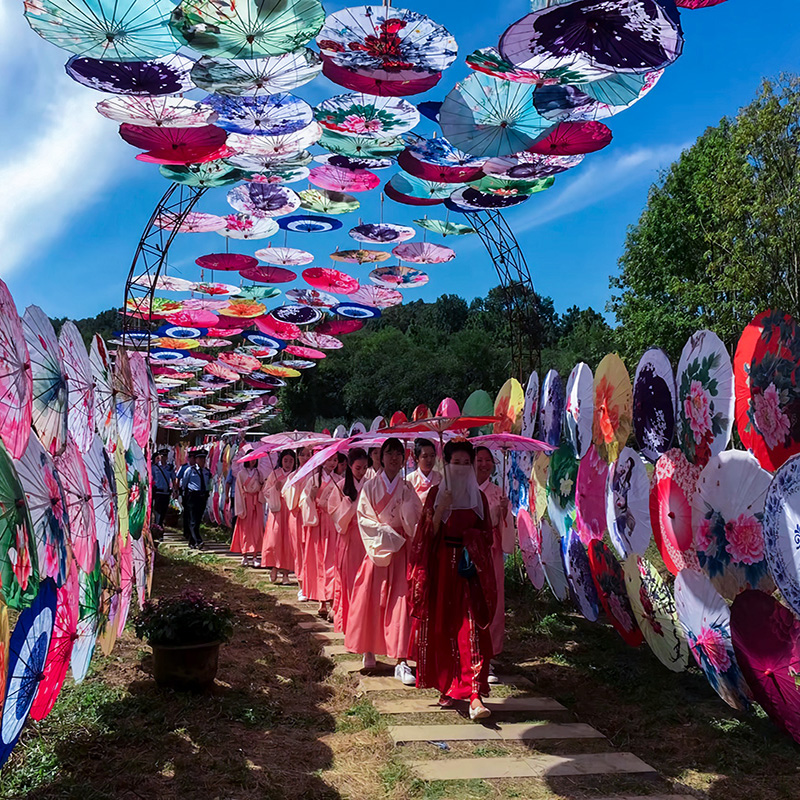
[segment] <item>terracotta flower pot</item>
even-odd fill
[[[151,644],[153,652],[153,672],[156,683],[160,686],[183,691],[203,692],[213,685],[218,669],[218,656],[221,642],[217,642],[180,646],[168,646]]]

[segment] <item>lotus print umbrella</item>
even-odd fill
[[[194,88],[190,73],[194,60],[175,54],[145,61],[114,61],[74,56],[66,63],[65,70],[72,79],[81,84],[100,91],[114,94],[127,95],[159,96],[181,94]]]
[[[242,0],[233,6],[208,0],[185,0],[173,10],[171,23],[173,31],[180,41],[193,49],[210,56],[240,60],[276,56],[293,51],[304,45],[318,33],[324,20],[323,6],[316,0]]]
[[[255,251],[255,256],[260,260],[272,265],[285,266],[300,266],[312,263],[314,258],[312,254],[299,249],[284,247],[269,247]]]
[[[91,505],[94,517],[97,543],[100,555],[103,559],[118,531],[118,524],[116,488],[112,464],[99,437],[95,436],[91,445],[84,457],[84,464],[91,496]],[[87,564],[92,554],[87,553]]]
[[[359,285],[358,280],[346,273],[334,269],[313,267],[303,271],[302,277],[308,284],[316,289],[331,292],[338,294],[350,294],[358,289]]]
[[[591,370],[586,364],[581,362],[573,368],[567,381],[564,414],[566,432],[578,458],[583,458],[587,452],[592,442],[593,406],[593,378]]]
[[[350,169],[329,165],[324,165],[310,169],[309,182],[322,189],[340,192],[365,192],[374,189],[380,185],[380,178],[370,171],[363,169]]]
[[[29,24],[42,38],[63,49],[83,57],[116,61],[142,61],[169,55],[178,50],[179,44],[169,29],[169,16],[173,5],[167,0],[95,0],[89,5],[71,0],[35,0],[25,5],[25,15]]]
[[[624,570],[610,549],[600,539],[593,539],[588,546],[588,556],[592,575],[600,604],[614,627],[626,643],[633,647],[637,647],[643,642],[643,635],[635,620],[626,588]]]
[[[393,248],[392,252],[398,259],[413,263],[436,264],[445,263],[455,258],[455,252],[450,248],[425,242],[410,242],[412,243],[401,244]]]
[[[19,458],[24,452],[31,429],[33,389],[29,354],[22,323],[18,315],[13,299],[4,282],[0,281],[0,437],[13,458]]]
[[[31,605],[20,614],[9,643],[8,677],[4,703],[0,720],[0,765],[4,764],[16,743],[44,677],[44,671],[54,626],[57,598],[57,590],[52,580],[47,579],[40,585]]]
[[[90,569],[96,549],[96,525],[91,490],[84,461],[71,436],[68,436],[66,450],[54,460],[63,488],[66,500],[73,553],[81,569]]]
[[[398,136],[411,130],[419,121],[419,113],[414,105],[398,97],[381,97],[353,92],[348,94],[338,95],[325,100],[315,108],[315,118],[325,129],[345,136],[366,137],[372,139]]]
[[[397,265],[386,267],[380,267],[372,270],[369,274],[370,281],[381,287],[392,289],[420,288],[429,282],[429,276],[420,270],[402,265]]]
[[[592,434],[593,441],[598,450],[609,462],[613,461],[629,437],[632,424],[632,386],[626,367],[617,354],[609,354],[602,359],[596,370],[594,380],[594,414]]]
[[[207,104],[168,96],[154,97],[130,96],[121,96],[104,100],[97,104],[97,111],[103,116],[109,119],[138,126],[153,127],[168,127],[187,128],[204,126],[217,121],[217,110]]]
[[[308,189],[299,193],[302,208],[319,213],[337,215],[353,212],[360,207],[359,201],[349,194],[321,189]]]
[[[575,522],[576,506],[576,492],[577,472],[579,464],[570,445],[564,442],[551,456],[547,484],[547,507],[551,522],[555,525],[562,539],[566,539]]]
[[[602,539],[606,529],[606,486],[609,468],[607,462],[599,456],[594,445],[590,445],[589,450],[579,463],[576,481],[576,529],[583,543],[588,547],[592,539]]]
[[[300,206],[301,200],[295,192],[284,186],[274,184],[257,182],[249,182],[235,187],[228,192],[227,198],[230,205],[236,210],[254,217],[275,217],[290,213]]]
[[[639,362],[634,379],[633,392],[633,423],[634,431],[644,456],[654,461],[671,447],[675,430],[676,400],[675,380],[669,358],[665,352],[658,348],[651,348],[645,352]]]
[[[625,446],[620,453],[619,458],[609,466],[606,490],[606,521],[611,541],[620,557],[625,560],[632,552],[643,556],[649,545],[652,531],[650,516],[649,497],[650,483],[643,461],[637,452]]]
[[[217,114],[216,125],[230,132],[250,135],[281,136],[298,132],[313,122],[313,111],[307,103],[299,98],[287,93],[279,93],[255,97],[230,97],[222,95],[208,95],[201,103],[212,110]]]

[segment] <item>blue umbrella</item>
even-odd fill
[[[66,72],[72,79],[81,84],[100,91],[123,95],[158,96],[180,94],[195,88],[189,76],[194,62],[190,59],[176,54],[149,61],[132,61],[120,62],[74,56],[65,65]]]
[[[245,96],[235,97],[219,95],[209,95],[201,102],[217,111],[218,117],[215,124],[219,127],[235,133],[281,136],[297,132],[308,126],[313,120],[313,110],[304,100],[287,93],[280,93],[263,96]]]
[[[294,215],[280,218],[277,222],[280,227],[285,230],[308,233],[317,233],[326,232],[337,230],[342,227],[342,222],[331,217],[310,215]]]
[[[381,316],[381,312],[378,308],[350,302],[346,302],[338,305],[331,309],[331,313],[340,315],[347,318],[356,319],[367,319],[376,318]]]
[[[246,331],[242,334],[245,339],[252,343],[252,344],[262,348],[268,348],[278,350],[283,350],[286,346],[286,342],[282,340],[261,333],[249,332]]]

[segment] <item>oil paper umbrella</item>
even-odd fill
[[[30,718],[39,721],[43,719],[52,711],[66,678],[75,641],[77,637],[77,629],[79,609],[79,586],[77,566],[72,562],[66,579],[57,590],[53,630],[37,693],[30,710]]]
[[[199,163],[221,157],[227,134],[220,128],[210,125],[194,128],[163,128],[133,125],[126,123],[121,123],[119,131],[120,137],[129,144],[140,149],[147,151],[146,158],[142,159],[153,163],[178,164]]]
[[[262,303],[253,300],[236,298],[230,300],[224,308],[220,309],[221,316],[247,320],[255,318],[262,315],[266,310],[266,306]]]
[[[241,271],[258,265],[257,259],[247,255],[236,253],[213,253],[201,256],[195,260],[196,264],[203,269],[226,271]]]
[[[128,527],[130,535],[134,538],[140,538],[144,530],[150,505],[149,500],[149,494],[150,478],[147,460],[144,452],[135,440],[132,440],[125,454],[128,512]],[[121,529],[123,543],[127,538]]]
[[[4,282],[0,281],[0,437],[13,458],[19,458],[25,450],[31,430],[33,385],[32,380],[31,362],[22,323],[18,315],[13,299]]]
[[[589,449],[579,463],[576,480],[576,493],[575,498],[576,508],[575,527],[583,543],[588,546],[593,539],[603,539],[606,529],[606,487],[609,467],[606,461],[599,456],[594,445],[590,445]]]
[[[17,741],[42,682],[56,616],[57,592],[54,582],[48,578],[40,584],[31,605],[20,614],[9,643],[8,677],[6,686],[5,699],[0,720],[0,766],[6,762]]]
[[[435,137],[428,139],[419,139],[411,144],[397,157],[397,163],[403,170],[411,175],[425,180],[458,183],[471,182],[484,176],[482,169],[484,159],[475,157],[455,147],[444,137]]]
[[[640,455],[631,448],[625,447],[620,453],[619,458],[609,466],[606,489],[606,521],[611,541],[621,559],[626,559],[632,552],[643,556],[649,545],[652,532],[649,501],[650,483],[644,463]]]
[[[514,377],[506,381],[499,391],[495,399],[493,413],[499,419],[493,426],[493,434],[508,433],[518,434],[521,432],[522,416],[524,405],[524,393],[521,385]]]
[[[135,577],[134,572],[132,543],[136,540],[129,536],[125,541],[119,541],[119,588],[118,607],[116,616],[117,636],[121,636],[123,632],[129,615],[131,599],[133,594]]]
[[[797,646],[800,635],[800,623],[791,611],[774,598],[758,590],[746,590],[735,599],[730,611],[730,630],[734,653],[741,672],[755,699],[777,727],[789,734],[796,741],[800,741],[800,696],[797,690],[796,679],[800,669],[800,651]]]
[[[593,407],[594,397],[592,372],[588,365],[581,362],[572,369],[567,382],[564,413],[565,431],[579,460],[584,457],[592,443]]]
[[[355,92],[335,96],[325,100],[315,107],[315,116],[320,125],[327,130],[346,136],[374,138],[394,137],[409,131],[418,124],[420,117],[419,112],[413,104],[399,97],[380,97]]]
[[[320,233],[333,231],[342,227],[342,223],[338,220],[332,218],[310,215],[294,215],[287,217],[282,217],[278,222],[279,226],[285,230],[306,233]]]
[[[374,189],[380,185],[380,178],[372,172],[364,169],[350,169],[329,165],[324,165],[310,169],[309,182],[322,189],[341,192],[365,192]]]
[[[613,626],[627,644],[637,648],[643,641],[643,635],[636,622],[627,593],[624,570],[610,549],[600,539],[593,539],[588,546],[588,555],[592,576],[599,601]]]
[[[384,251],[365,249],[359,249],[355,250],[337,250],[330,255],[331,259],[336,262],[361,264],[368,263],[379,263],[388,260],[390,256]]]
[[[298,339],[305,344],[312,347],[316,347],[323,350],[330,350],[341,349],[343,345],[342,341],[334,336],[319,332],[319,326],[316,331],[302,332]]]
[[[239,287],[234,285],[216,282],[196,282],[192,284],[191,291],[202,294],[207,294],[212,296],[231,295],[239,295]]]
[[[313,267],[303,271],[302,276],[305,281],[311,286],[316,289],[329,292],[333,292],[337,294],[350,294],[358,289],[359,285],[358,280],[344,272],[338,270],[326,268]]]
[[[116,405],[117,433],[125,448],[127,447],[133,435],[134,422],[135,394],[129,358],[126,350],[122,349],[117,351],[112,374],[112,385]],[[187,340],[178,340],[185,347]]]
[[[299,193],[302,208],[311,211],[323,214],[339,215],[353,212],[361,206],[356,198],[349,194],[321,189],[308,189]]]
[[[315,308],[306,305],[292,304],[277,307],[270,312],[270,316],[281,322],[297,325],[307,325],[312,324],[318,321],[322,318],[322,312]]]
[[[539,398],[539,380],[538,373],[534,370],[530,375],[525,388],[523,409],[521,423],[521,435],[532,438],[535,431],[538,416]]]
[[[190,75],[194,60],[174,53],[169,55],[145,61],[116,61],[74,56],[70,58],[65,67],[67,74],[78,83],[103,92],[122,95],[133,95],[156,96],[182,94],[194,88]]]
[[[137,539],[130,539],[133,571],[137,599],[139,607],[143,605],[147,596],[147,574],[148,570],[147,557],[144,538]]]
[[[282,349],[287,345],[284,341],[271,336],[253,332],[244,332],[243,337],[248,341],[260,348],[271,349],[277,351]]]
[[[574,526],[576,514],[576,493],[577,473],[579,464],[570,445],[564,442],[551,456],[547,484],[547,508],[551,521],[555,526],[562,538],[566,540],[570,531]]]
[[[427,181],[397,172],[386,184],[384,190],[387,197],[402,204],[418,206],[436,205],[442,203],[453,193],[454,185],[449,183]]]
[[[150,413],[149,380],[150,380],[149,369],[144,354],[132,350],[129,358],[134,396],[134,412],[133,435],[136,440],[142,447],[146,447],[150,438],[150,428],[151,424]]]
[[[609,354],[602,359],[596,370],[594,380],[594,413],[592,439],[599,452],[610,462],[615,460],[620,450],[628,440],[632,425],[632,386],[626,367],[617,354]]]
[[[549,479],[550,459],[549,454],[539,453],[534,456],[531,469],[529,488],[529,508],[535,522],[540,522],[547,511],[547,488]]]
[[[376,268],[369,273],[369,279],[378,286],[394,289],[420,288],[429,282],[429,277],[426,273],[412,267],[401,265]]]
[[[203,56],[192,67],[191,78],[195,86],[218,95],[234,96],[269,95],[290,91],[313,80],[320,73],[321,67],[319,56],[309,48],[302,48],[277,56],[253,59],[232,59]]]
[[[453,250],[443,246],[425,242],[409,242],[411,243],[400,244],[393,248],[392,252],[398,259],[412,263],[436,264],[445,263],[455,258],[455,254]]]
[[[425,92],[437,85],[441,77],[441,73],[435,72],[416,79],[387,81],[380,78],[367,77],[352,70],[339,66],[329,57],[322,55],[322,73],[331,81],[344,88],[369,95],[380,96],[403,97]]]
[[[669,358],[665,352],[659,348],[651,348],[644,353],[637,367],[633,384],[633,428],[643,455],[653,462],[671,447],[675,430],[676,398],[675,381]]]
[[[344,156],[349,158],[368,159],[391,157],[402,151],[405,147],[405,142],[401,136],[382,137],[376,138],[366,134],[360,136],[340,134],[324,128],[318,143],[333,154]]]
[[[301,200],[297,193],[284,186],[269,183],[255,182],[249,182],[235,187],[228,192],[227,199],[230,205],[236,210],[254,217],[275,217],[290,213],[300,206]]]
[[[349,235],[358,242],[384,244],[406,241],[414,237],[415,233],[413,229],[409,227],[390,223],[367,223],[356,226],[349,231]]]
[[[580,155],[595,152],[606,147],[611,143],[613,136],[608,126],[598,121],[588,121],[584,122],[561,122],[554,126],[547,134],[530,148],[530,152],[546,156],[553,155],[567,156]]]
[[[277,223],[274,219],[266,217],[260,218],[241,213],[223,216],[224,226],[216,232],[228,238],[248,240],[266,238],[275,234],[279,228]]]
[[[704,465],[710,457],[721,452],[726,448],[732,432],[734,409],[733,371],[730,358],[722,341],[711,331],[701,330],[691,336],[683,349],[677,371],[677,442],[689,460],[693,463]]]
[[[526,572],[534,588],[539,589],[543,587],[545,579],[544,572],[540,559],[542,542],[541,532],[530,516],[527,510],[520,509],[517,516],[517,523],[519,543]]]
[[[55,458],[55,463],[62,485],[66,499],[72,549],[78,564],[84,571],[91,570],[96,549],[96,523],[92,500],[92,494],[84,461],[71,436],[68,436],[65,452]]]
[[[318,33],[324,21],[324,10],[319,0],[294,0],[288,3],[277,0],[246,0],[236,3],[234,7],[222,6],[212,0],[185,0],[172,11],[171,27],[179,40],[193,49],[210,56],[240,60],[276,56],[295,50],[309,41]]]
[[[332,295],[313,289],[300,288],[287,291],[286,298],[296,303],[317,308],[329,309],[335,306],[339,303],[338,299]]]
[[[496,47],[484,47],[474,51],[464,59],[471,69],[499,79],[526,84],[545,85],[559,82],[557,77],[547,77],[542,73],[516,67],[501,56]]]
[[[232,97],[216,94],[205,97],[201,103],[214,111],[217,116],[216,123],[219,127],[230,132],[249,135],[282,136],[300,131],[313,121],[313,111],[307,103],[299,98],[287,93],[280,93],[254,97]]]
[[[290,322],[281,321],[272,316],[266,316],[255,320],[256,327],[263,333],[286,341],[300,338],[302,332],[299,326]]]
[[[711,458],[700,474],[692,501],[692,515],[695,547],[700,565],[710,578],[716,590],[731,601],[743,590],[753,588],[772,593],[775,588],[765,556],[762,526],[765,499],[772,477],[749,452],[726,451]]]
[[[561,155],[544,155],[528,151],[523,151],[510,156],[487,159],[484,164],[483,171],[488,175],[504,179],[521,180],[519,179],[535,180],[557,175],[580,164],[585,159],[585,154]]]
[[[307,359],[322,359],[326,358],[326,354],[319,350],[313,348],[302,346],[290,345],[285,348],[285,352],[290,355],[300,358]]]
[[[95,436],[91,446],[83,458],[91,496],[91,504],[94,516],[97,545],[101,558],[105,557],[118,531],[118,521],[116,487],[112,464],[99,437]],[[86,559],[92,558],[90,553]]]
[[[180,216],[170,212],[166,212],[156,217],[153,222],[158,227],[168,230],[175,230],[179,233],[202,233],[223,230],[226,224],[224,218],[217,215],[203,212],[188,212],[181,220]]]
[[[228,382],[233,382],[239,379],[239,372],[219,362],[213,362],[208,364],[204,368],[204,372],[215,377],[220,378]]]
[[[252,266],[241,270],[240,273],[244,279],[264,283],[286,283],[296,280],[297,274],[290,270],[277,267]]]
[[[673,596],[655,568],[649,561],[632,553],[624,563],[625,581],[629,600],[636,620],[649,647],[661,663],[673,672],[681,672],[685,670],[688,662],[688,649],[681,625],[678,619]]]
[[[527,201],[530,195],[522,193],[513,193],[506,195],[499,193],[483,192],[470,186],[455,190],[445,202],[445,206],[449,209],[464,213],[475,212],[490,209],[498,209],[509,208]]]
[[[678,617],[684,631],[690,650],[712,687],[729,706],[740,710],[748,710],[752,696],[737,662],[731,638],[729,606],[718,593],[705,575],[691,570],[682,570],[675,580],[675,601]]]
[[[542,519],[540,523],[541,539],[541,548],[540,559],[546,582],[557,600],[564,601],[569,595],[569,586],[565,570],[560,536],[547,520]]]
[[[255,257],[271,265],[284,266],[300,266],[312,263],[314,258],[312,254],[306,251],[298,249],[285,247],[275,247],[270,246],[255,251]]]
[[[735,386],[735,407],[737,428],[743,445],[753,452],[765,469],[774,470],[780,467],[787,458],[800,451],[800,420],[794,410],[800,402],[800,391],[796,381],[797,366],[800,361],[800,331],[795,320],[788,314],[770,310],[759,314],[745,329],[740,338],[734,358]]]
[[[62,327],[58,339],[59,350],[63,364],[67,390],[67,404],[68,410],[67,425],[80,451],[85,453],[94,434],[94,398],[95,390],[90,361],[80,332],[72,321],[66,321]]]
[[[369,285],[362,285],[357,291],[350,294],[348,299],[355,303],[382,309],[402,303],[402,294],[395,290]]]
[[[374,305],[368,305],[350,301],[340,303],[329,310],[332,313],[347,318],[361,321],[380,317],[382,313],[380,308]],[[383,291],[389,291],[384,289]]]
[[[231,159],[231,163],[238,166],[242,163],[238,156],[242,155],[275,159],[291,157],[317,143],[322,135],[322,128],[318,123],[313,122],[300,130],[290,133],[274,136],[261,135],[257,136],[237,133],[230,133],[226,143],[227,148],[235,152],[238,158],[226,157]]]
[[[260,368],[260,363],[256,357],[234,352],[232,353],[221,353],[218,358],[221,363],[229,367],[239,373],[246,373],[251,372]]]
[[[247,178],[243,170],[235,167],[225,160],[223,156],[233,154],[224,148],[214,154],[210,160],[204,160],[200,163],[174,163],[170,161],[155,161],[160,164],[159,173],[166,179],[173,182],[189,186],[205,188],[212,188],[232,185]]]
[[[542,384],[541,401],[539,408],[539,429],[542,440],[554,446],[558,445],[560,438],[563,411],[565,403],[563,384],[557,370],[550,369],[546,375]]]
[[[89,5],[83,4],[77,5],[69,0],[42,0],[42,2],[28,3],[25,8],[25,16],[32,29],[43,38],[58,47],[84,57],[117,61],[141,61],[162,57],[176,52],[180,46],[169,28],[169,16],[174,4],[166,0],[97,0]]]
[[[445,99],[439,113],[439,122],[445,137],[453,146],[477,158],[509,155],[529,149],[545,136],[553,124],[538,113],[533,102],[534,86],[502,80],[480,73],[472,73],[463,81],[457,84]]]
[[[52,458],[35,435],[31,436],[24,454],[17,462],[17,474],[23,489],[30,516],[41,578],[51,577],[59,587],[64,584],[73,560],[70,545],[70,523],[67,507],[67,500]]]
[[[668,66],[681,54],[683,41],[679,25],[656,0],[634,0],[623,7],[598,5],[588,0],[578,0],[562,7],[542,9],[527,15],[510,26],[500,38],[499,49],[502,57],[516,66],[535,71],[569,76],[570,82],[593,80],[618,72],[643,72]]]
[[[181,98],[166,96],[157,97],[137,96],[121,96],[104,100],[97,104],[96,109],[104,117],[117,121],[145,127],[177,127],[182,128],[201,127],[217,121],[217,111],[209,105]]]

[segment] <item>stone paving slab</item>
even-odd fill
[[[337,672],[351,673],[358,673],[363,669],[361,658],[338,662],[335,669]],[[385,675],[393,675],[396,664],[381,661],[377,661],[375,666],[368,671],[371,673],[380,673],[379,677]],[[400,681],[394,681],[400,686]]]
[[[326,631],[312,632],[312,638],[324,644],[340,644],[344,642],[344,633],[331,630],[332,631]]]
[[[406,686],[392,677],[378,676],[363,676],[358,687],[360,691],[370,692],[395,690],[400,691],[404,690],[413,691],[417,691],[415,686]],[[528,679],[523,676],[500,676],[502,680],[503,685],[513,687],[524,689],[529,689],[533,687],[532,683]],[[358,672],[354,668],[352,671]]]
[[[358,657],[360,663],[360,655],[352,653],[342,644],[330,644],[323,647],[323,653],[326,657],[348,655]]]
[[[504,724],[491,727],[479,724],[471,725],[455,724],[411,725],[390,726],[388,730],[394,743],[426,741],[479,741],[492,740],[515,741],[578,739],[590,739],[605,738],[599,731],[584,723],[547,723],[537,724]]]
[[[298,627],[303,630],[313,632],[332,632],[333,626],[320,620],[321,621],[303,621],[298,623]]]
[[[495,712],[529,712],[533,713],[554,712],[567,712],[566,708],[555,700],[545,697],[503,697],[484,699],[484,704],[491,710]],[[404,699],[384,698],[378,698],[373,701],[378,711],[383,714],[401,714],[430,712],[440,714],[457,711],[458,706],[451,709],[442,709],[433,697],[421,696],[412,696]],[[460,704],[465,710],[467,706],[466,701]]]

